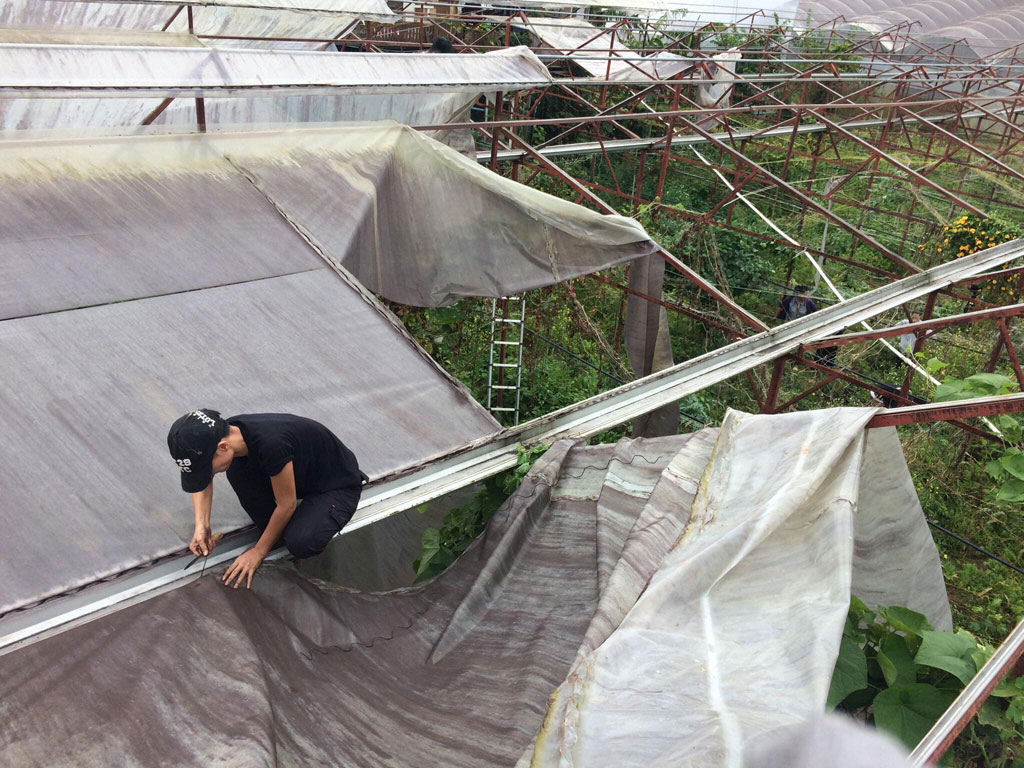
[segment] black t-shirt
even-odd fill
[[[233,487],[244,478],[253,478],[255,470],[269,478],[280,473],[288,462],[292,461],[297,499],[327,491],[359,487],[363,478],[354,455],[327,427],[311,419],[288,414],[263,413],[238,415],[227,420],[230,425],[239,427],[249,455],[235,458],[227,471],[227,476]]]

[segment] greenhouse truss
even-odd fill
[[[761,9],[622,0],[592,10],[564,0],[483,3],[229,0],[207,3],[12,0],[0,6],[0,358],[6,372],[0,431],[20,438],[0,448],[16,479],[0,513],[11,531],[0,593],[0,720],[9,721],[0,757],[12,764],[104,764],[115,749],[131,764],[202,761],[194,740],[232,733],[250,765],[310,760],[407,765],[414,750],[445,764],[589,765],[634,759],[641,732],[645,764],[735,765],[748,737],[805,718],[822,702],[852,582],[878,601],[916,606],[937,628],[950,624],[940,568],[892,426],[943,420],[985,440],[999,441],[998,415],[1024,412],[1019,316],[1024,314],[1024,241],[980,231],[989,216],[1024,221],[1024,4],[786,1]],[[219,353],[260,383],[246,407],[304,412],[336,426],[372,476],[347,536],[514,466],[521,445],[554,444],[476,547],[437,581],[391,595],[349,594],[310,584],[281,564],[267,564],[266,592],[233,607],[185,565],[179,491],[147,434],[176,417],[183,396],[243,405],[199,340],[177,338],[177,318],[197,316],[224,322],[256,307],[260,319],[227,340]],[[590,280],[621,297],[624,342],[635,379],[528,423],[505,427],[420,348],[381,300],[431,308],[472,296],[494,298],[497,314],[512,295],[570,280]],[[715,628],[715,619],[752,637],[747,615],[766,588],[746,568],[783,575],[794,526],[807,525],[817,556],[845,564],[846,577],[807,571],[790,606],[820,619],[823,654],[779,670],[788,717],[722,698],[749,662]],[[726,280],[710,280],[680,249],[738,234],[810,266],[824,309],[775,327],[739,304]],[[992,330],[985,371],[1007,362],[1020,393],[953,403],[926,403],[911,390],[916,375],[936,381],[916,355],[943,329],[982,323]],[[213,692],[205,705],[181,704],[198,677],[164,689],[190,723],[186,731],[142,693],[120,700],[123,654],[153,653],[162,627],[183,610],[205,621],[173,632],[178,654],[155,659],[151,686],[187,662],[187,649],[229,641],[210,667]],[[879,342],[904,375],[885,394],[888,409],[788,412],[837,383],[875,391],[879,383],[833,361],[836,348]],[[916,764],[938,759],[1002,677],[1024,657],[1024,629],[1016,629],[913,754]],[[732,378],[749,387],[759,415],[730,413],[721,427],[677,436],[679,399]],[[335,704],[352,724],[317,742],[315,715],[293,687],[322,685],[326,675],[377,689]],[[692,676],[712,666],[714,680],[660,701],[654,659],[624,683],[619,668],[655,648]],[[152,741],[135,742],[128,726],[102,736],[97,713],[76,714],[58,700],[84,685],[113,713],[138,707]],[[689,361],[672,360],[668,312],[708,328],[721,345]],[[205,567],[229,562],[255,540],[237,504],[224,514],[228,537]],[[766,491],[763,514],[733,469],[749,467],[781,479],[805,473],[815,490],[781,480]],[[560,612],[551,551],[561,536],[578,601]],[[411,701],[405,714],[381,704],[411,679],[449,698]],[[868,532],[857,507],[903,543],[861,559]],[[636,419],[636,439],[598,448],[571,442]],[[676,656],[661,634],[698,612],[703,623],[683,632],[695,656]],[[261,720],[214,714],[234,685]],[[691,702],[690,734],[679,738],[658,711]],[[924,244],[962,226],[977,244],[926,252]],[[485,711],[495,674],[521,682],[496,694],[517,716]],[[676,242],[655,242],[636,219],[673,221]],[[271,345],[287,350],[287,382],[259,360]],[[672,199],[681,179],[711,190],[699,205]],[[127,437],[109,425],[111,408],[131,414],[139,429]],[[401,734],[389,755],[372,735],[376,721]],[[33,716],[58,708],[54,731],[31,732]],[[853,273],[872,289],[852,296],[839,276]],[[116,467],[138,461],[137,478],[121,488]],[[54,745],[60,728],[83,734],[73,749]],[[827,446],[813,467],[800,458],[812,441]],[[71,431],[56,453],[38,434]],[[519,617],[524,631],[504,639],[501,625]],[[938,317],[938,300],[951,298],[962,310]],[[438,36],[451,41],[453,53],[427,52]],[[885,477],[879,488],[858,480],[869,469]],[[619,730],[615,712],[629,710],[637,720]],[[49,564],[52,547],[74,554]],[[460,721],[477,735],[458,741]]]

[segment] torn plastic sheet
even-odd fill
[[[0,657],[0,717],[6,726],[0,757],[5,764],[88,765],[204,764],[484,765],[733,765],[757,737],[822,712],[851,591],[872,603],[901,603],[926,614],[938,629],[951,625],[941,569],[893,429],[864,431],[872,409],[841,409],[770,416],[728,415],[721,430],[591,447],[564,441],[553,446],[492,520],[487,531],[447,572],[425,584],[384,593],[363,593],[308,580],[286,566],[264,566],[251,591],[225,589],[213,576]]]

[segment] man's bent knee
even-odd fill
[[[290,536],[286,530],[284,541],[285,546],[291,555],[297,559],[303,559],[312,557],[318,555],[323,552],[333,535],[325,536],[315,536],[310,533]]]

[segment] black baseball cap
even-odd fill
[[[182,489],[190,493],[202,491],[209,485],[213,478],[212,461],[216,447],[221,439],[227,436],[229,428],[227,421],[222,418],[219,412],[211,409],[202,409],[189,412],[175,421],[170,428],[167,438],[169,452],[180,468]]]

